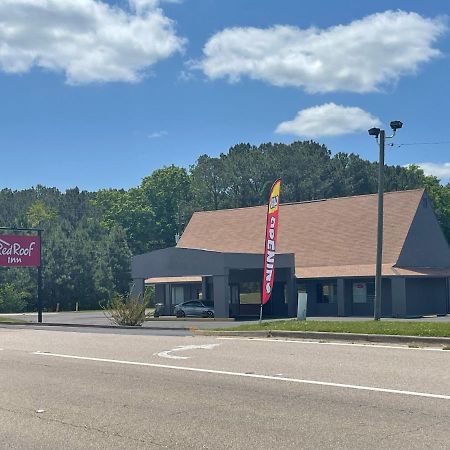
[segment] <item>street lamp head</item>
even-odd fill
[[[379,135],[381,130],[378,128],[372,128],[368,130],[369,135],[371,136],[375,136],[377,139]]]
[[[391,121],[390,124],[391,129],[395,132],[397,130],[402,128],[403,124],[401,121]]]

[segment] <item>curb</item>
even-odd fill
[[[386,343],[421,344],[437,344],[450,346],[450,338],[442,337],[431,337],[419,336],[397,335],[363,334],[325,332],[304,331],[278,331],[274,330],[260,331],[224,331],[202,330],[194,330],[195,335],[212,336],[225,336],[269,338],[271,337],[278,338],[309,339],[320,340],[359,341],[365,342]]]
[[[0,326],[2,325],[13,326],[22,326],[45,327],[59,327],[82,328],[89,328],[112,329],[122,329],[143,330],[147,330],[176,331],[178,330],[183,331],[192,331],[192,327],[161,327],[139,326],[106,325],[86,324],[60,323],[41,323],[27,322],[23,323],[11,322],[0,322]]]
[[[236,320],[233,318],[214,318],[186,317],[178,318],[174,316],[161,316],[157,318],[152,317],[145,320],[145,322],[179,322],[183,321],[200,322],[200,323],[205,322],[213,322],[217,321],[222,322],[233,322]]]

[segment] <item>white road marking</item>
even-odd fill
[[[191,357],[185,356],[172,355],[171,353],[189,350],[200,349],[211,349],[220,345],[221,344],[206,344],[204,345],[193,345],[177,346],[176,348],[169,350],[156,353],[154,355],[170,359],[188,359]]]
[[[248,337],[250,338],[240,337],[218,337],[215,339],[222,340],[231,340],[256,341],[286,343],[308,344],[321,345],[344,346],[358,347],[373,348],[381,348],[398,349],[411,350],[434,351],[440,351],[438,352],[446,351],[441,348],[411,347],[405,346],[388,345],[373,343],[351,343],[347,342],[343,343],[339,342],[329,342],[306,340],[296,340],[280,338],[279,339],[267,338],[256,338]]]
[[[111,363],[126,365],[140,366],[176,370],[221,375],[279,381],[303,384],[323,386],[375,392],[396,394],[410,396],[450,400],[450,395],[426,393],[420,392],[392,389],[366,386],[346,384],[319,381],[257,374],[226,371],[211,369],[207,369],[160,364],[139,362],[90,357],[62,354],[34,352],[31,354],[42,356],[71,359]]]

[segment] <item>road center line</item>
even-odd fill
[[[316,385],[339,388],[395,394],[410,396],[450,400],[450,395],[435,394],[401,390],[365,386],[318,381],[267,375],[236,372],[188,367],[160,364],[129,361],[90,357],[61,354],[37,352],[33,352],[34,355],[51,357],[112,363],[118,364],[150,367],[175,370],[213,374],[249,378],[269,380],[312,385]]]
[[[343,346],[359,347],[370,348],[383,348],[394,349],[411,350],[434,351],[440,351],[438,352],[446,351],[441,348],[433,348],[413,347],[390,345],[386,345],[374,343],[370,343],[330,342],[326,342],[306,340],[302,340],[282,339],[284,338],[276,339],[271,338],[235,337],[218,337],[215,339],[222,340],[230,340],[253,341],[288,343],[305,344],[320,345]]]

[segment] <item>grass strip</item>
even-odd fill
[[[8,317],[4,317],[0,316],[0,323],[5,322],[21,324],[22,323],[27,323],[26,321],[18,319]]]
[[[308,331],[327,332],[369,334],[401,335],[439,337],[450,337],[450,323],[442,323],[407,321],[314,321],[311,320],[301,321],[293,320],[263,322],[262,324],[257,323],[253,324],[245,324],[230,328],[223,328],[219,330],[240,331],[256,331],[260,330],[267,331]]]

